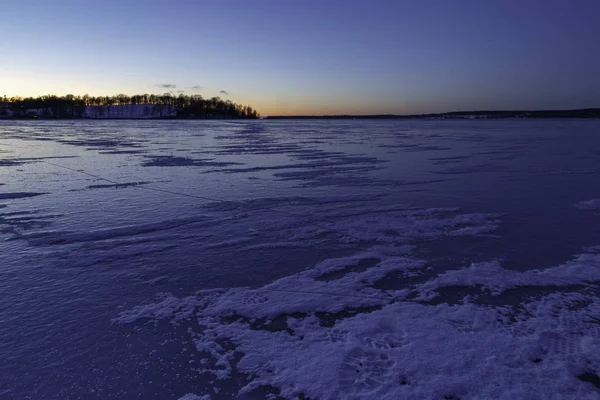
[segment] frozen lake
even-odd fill
[[[0,399],[363,399],[600,398],[600,120],[421,121],[266,121],[242,122],[176,121],[0,121]]]

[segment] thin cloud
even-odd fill
[[[195,85],[191,87],[191,89],[195,89],[198,90],[203,89],[203,87],[199,85]]]
[[[222,90],[219,92],[220,94],[229,95],[229,92],[225,91],[226,90]]]
[[[157,84],[156,86],[161,88],[168,89],[175,89],[177,86],[174,84]]]
[[[185,90],[178,90],[174,92],[181,94],[185,93]]]

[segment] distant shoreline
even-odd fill
[[[234,120],[245,119],[256,119],[259,115],[246,115],[245,111],[212,109],[204,110],[197,110],[166,104],[123,104],[119,105],[83,106],[34,108],[0,107],[0,119],[17,120],[88,120],[92,119],[109,120],[135,120],[195,119],[230,119]]]
[[[163,95],[146,94],[129,96],[122,94],[111,96],[76,96],[71,94],[64,96],[47,95],[27,98],[19,97],[4,98],[0,99],[0,118],[17,119],[185,119],[255,119],[259,117],[258,112],[251,107],[235,103],[216,97],[205,99],[199,95],[180,95],[175,97],[168,92]]]
[[[284,116],[267,116],[263,119],[277,120],[284,119],[433,119],[465,119],[469,120],[488,119],[525,119],[574,118],[600,118],[600,108],[588,108],[586,109],[564,110],[552,110],[498,111],[462,111],[441,113],[400,115],[392,114],[356,115],[332,115],[310,116],[306,115]]]
[[[49,108],[11,110],[5,105],[0,104],[0,120],[93,120],[97,119],[104,120],[236,120],[253,119],[274,120],[383,120],[387,119],[408,120],[424,119],[429,120],[473,120],[496,119],[600,119],[600,108],[592,108],[568,110],[530,110],[508,111],[459,111],[440,113],[397,115],[399,114],[343,115],[294,115],[261,117],[256,114],[247,115],[235,112],[217,112],[213,110],[195,113],[191,112],[184,112],[180,107],[164,104],[130,104],[74,107],[65,112],[57,112]]]

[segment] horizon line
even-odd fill
[[[579,112],[586,112],[595,111],[600,112],[600,107],[587,107],[583,108],[557,108],[535,109],[495,109],[463,110],[446,111],[442,112],[424,113],[399,114],[391,113],[359,114],[284,114],[265,115],[261,118],[344,118],[342,117],[351,118],[387,117],[421,117],[466,114],[473,114],[477,115],[490,114],[513,113],[544,113]]]

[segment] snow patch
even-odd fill
[[[593,200],[582,201],[579,203],[574,206],[580,209],[591,210],[600,209],[600,199],[591,199]]]
[[[457,215],[454,209],[405,209],[386,212],[385,217],[367,214],[337,220],[336,229],[358,235],[361,240],[376,240],[378,244],[350,256],[327,259],[307,270],[275,281],[261,287],[200,291],[194,296],[179,298],[165,294],[155,303],[137,307],[121,314],[115,321],[119,323],[163,319],[201,327],[190,331],[191,339],[204,359],[202,372],[216,376],[215,386],[236,374],[245,374],[248,384],[237,389],[240,396],[273,387],[282,398],[348,399],[437,398],[570,398],[597,399],[597,388],[581,380],[600,373],[600,308],[597,295],[600,276],[600,255],[589,253],[579,255],[570,262],[545,270],[515,271],[503,269],[500,261],[489,261],[454,271],[448,271],[407,289],[384,291],[375,289],[373,284],[390,272],[400,271],[411,274],[424,268],[426,263],[414,257],[412,240],[424,238],[432,239],[450,235],[475,235],[492,232],[498,225],[497,216],[478,214]],[[518,308],[475,304],[467,298],[462,304],[428,303],[437,289],[459,285],[483,287],[495,296],[510,288],[532,285],[563,287],[574,284],[587,285],[588,291],[549,292],[522,302]]]

